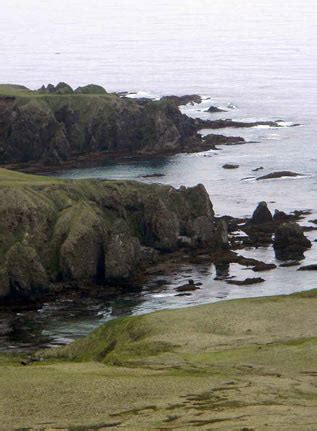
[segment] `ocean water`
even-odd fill
[[[95,83],[101,84],[109,91],[128,91],[155,97],[170,94],[185,94],[196,93],[204,96],[203,105],[182,107],[188,115],[209,118],[230,118],[238,120],[283,120],[286,127],[278,128],[224,129],[216,133],[243,136],[250,142],[244,145],[222,147],[220,151],[160,158],[139,161],[127,160],[117,163],[108,163],[101,167],[64,172],[58,175],[73,178],[126,178],[144,181],[143,175],[164,174],[161,178],[145,179],[180,186],[202,183],[207,187],[217,215],[249,216],[259,201],[266,200],[272,210],[311,209],[312,213],[302,224],[310,225],[309,220],[317,217],[317,2],[313,0],[289,0],[277,3],[272,0],[103,0],[52,2],[48,0],[0,0],[0,82],[23,84],[35,90],[43,84],[65,81],[74,86]],[[27,348],[37,343],[59,344],[85,334],[99,323],[122,314],[138,314],[161,308],[170,308],[239,297],[290,293],[316,287],[316,273],[297,273],[296,268],[279,269],[263,275],[267,282],[253,287],[237,288],[214,280],[214,267],[180,268],[178,273],[166,275],[166,287],[157,289],[153,279],[139,291],[104,302],[87,301],[86,305],[64,301],[46,305],[34,312],[0,317],[0,324],[7,325],[7,335],[0,337],[0,348],[23,346]],[[203,283],[203,288],[190,297],[176,297],[174,287],[186,280],[186,274]],[[256,181],[255,176],[278,170],[289,170],[303,174],[302,178]],[[268,248],[242,252],[269,262],[276,262],[272,249]],[[227,108],[228,113],[208,114],[203,112],[210,104]],[[316,244],[307,254],[306,263],[317,262]],[[226,163],[238,163],[240,168],[229,172],[221,167]],[[249,273],[233,266],[232,274],[241,276]],[[258,173],[251,171],[261,165],[264,169]],[[308,234],[314,242],[317,231]],[[301,124],[297,127],[288,127],[293,124]]]

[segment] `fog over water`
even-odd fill
[[[184,107],[184,112],[194,116],[202,115],[206,118],[225,118],[259,120],[284,120],[286,126],[299,123],[301,127],[228,129],[216,133],[239,135],[252,142],[245,145],[222,147],[221,151],[111,164],[98,168],[80,170],[63,173],[68,178],[130,178],[142,180],[142,175],[165,174],[158,181],[176,186],[203,183],[209,192],[217,214],[250,215],[259,201],[266,200],[272,210],[312,209],[312,213],[304,223],[317,217],[317,2],[313,0],[291,0],[279,2],[271,0],[103,0],[53,2],[49,0],[0,0],[0,82],[22,84],[34,89],[44,84],[66,81],[74,87],[91,83],[101,84],[109,91],[133,91],[154,96],[197,93],[206,97],[203,106]],[[316,273],[297,273],[295,269],[278,269],[265,275],[267,282],[251,288],[236,288],[213,280],[212,269],[206,269],[201,273],[195,268],[193,275],[205,285],[190,298],[175,298],[173,288],[183,280],[181,275],[171,276],[165,291],[155,293],[146,285],[143,294],[126,298],[127,303],[95,304],[86,312],[90,317],[85,322],[81,308],[75,321],[55,317],[59,323],[52,327],[52,309],[41,310],[46,333],[58,341],[83,334],[99,323],[119,313],[142,313],[153,309],[187,305],[229,298],[291,292],[316,287]],[[261,166],[263,174],[279,170],[289,170],[304,174],[304,178],[255,181],[257,174],[251,170]],[[273,251],[269,248],[243,253],[271,262],[275,262]],[[227,108],[230,103],[237,107],[220,114],[201,113],[211,104]],[[316,243],[307,256],[306,263],[317,262]],[[239,169],[228,171],[221,168],[224,163],[238,163]],[[313,241],[317,236],[316,231],[308,234]]]

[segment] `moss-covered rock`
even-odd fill
[[[101,86],[93,84],[90,84],[85,86],[79,87],[75,90],[75,93],[80,94],[105,94],[107,93],[105,89]]]
[[[9,286],[9,293],[4,285],[4,291],[10,294],[11,297],[16,298],[27,298],[31,297],[39,292],[43,294],[43,290],[47,289],[49,285],[47,275],[45,270],[36,251],[32,246],[18,242],[17,241],[9,250],[6,255],[5,266],[3,276],[7,278],[6,280],[2,279],[5,284],[8,280]]]
[[[0,169],[0,298],[6,298],[39,294],[52,283],[73,281],[105,283],[109,281],[128,279],[148,264],[156,260],[158,252],[175,250],[180,247],[180,235],[186,235],[193,247],[214,247],[214,222],[212,206],[205,188],[201,186],[176,190],[172,187],[155,184],[150,185],[129,181],[116,182],[112,181],[81,180],[73,181],[26,175]]]
[[[194,145],[195,141],[201,142],[194,120],[182,114],[172,101],[151,101],[143,105],[129,98],[121,98],[115,94],[107,94],[103,88],[95,85],[80,87],[74,93],[71,87],[63,82],[56,86],[50,85],[35,92],[10,86],[0,86],[0,164],[20,164],[32,161],[43,165],[58,164],[71,159],[97,152],[108,153],[117,153],[152,154],[181,151]]]

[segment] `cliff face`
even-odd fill
[[[26,175],[0,169],[0,298],[20,298],[40,295],[47,289],[54,287],[54,283],[71,281],[103,283],[111,281],[128,279],[138,270],[156,260],[160,252],[177,250],[185,244],[194,247],[213,247],[215,242],[214,235],[214,213],[208,194],[202,185],[177,190],[169,186],[143,184],[135,182],[120,182],[84,180],[80,181],[65,181]]]
[[[138,101],[99,91],[92,85],[71,93],[68,87],[62,87],[54,92],[44,89],[34,92],[22,87],[0,85],[0,164],[18,164],[37,161],[46,164],[56,164],[78,156],[93,152],[132,153],[161,153],[181,150],[191,145],[194,140],[200,141],[194,120],[182,114],[175,103],[169,100],[142,103]]]

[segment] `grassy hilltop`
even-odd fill
[[[163,311],[139,317],[118,319],[103,326],[89,336],[66,347],[38,353],[45,361],[26,366],[20,365],[20,358],[2,354],[0,361],[0,428],[7,430],[19,428],[50,429],[126,429],[141,430],[182,429],[259,431],[264,430],[315,430],[317,421],[316,359],[317,355],[316,316],[317,298],[316,291],[291,296],[231,301],[171,311]]]

